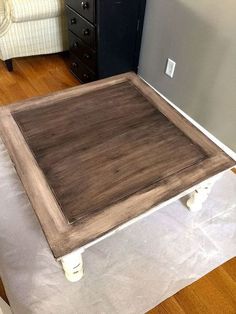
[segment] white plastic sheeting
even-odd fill
[[[84,258],[85,276],[80,282],[71,283],[66,280],[60,265],[53,258],[37,219],[14,169],[2,142],[0,142],[0,271],[13,312],[19,314],[35,313],[39,314],[92,314],[109,313],[136,314],[145,312],[218,266],[236,255],[236,175],[229,171],[216,184],[202,211],[197,213],[190,213],[185,206],[185,199],[179,200],[93,246],[85,251]]]

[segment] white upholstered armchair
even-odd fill
[[[13,70],[12,62],[12,58],[34,55],[54,53],[66,50],[67,48],[67,39],[66,20],[64,16],[64,0],[0,0],[0,59],[5,61],[9,71]]]

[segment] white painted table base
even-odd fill
[[[60,259],[66,278],[71,282],[77,282],[81,280],[84,274],[82,254],[85,250],[85,247],[80,249],[76,250],[69,254],[64,256]],[[194,212],[202,209],[203,205],[210,193],[214,184],[219,180],[223,173],[221,173],[203,182],[196,187],[190,194],[190,196],[186,204],[190,211]],[[103,237],[95,241],[88,245],[89,246],[94,244],[115,232],[133,223],[137,219],[133,219],[128,223]],[[177,197],[166,202],[169,203],[182,197],[185,194],[182,194]],[[145,216],[143,215],[137,218],[138,219]],[[165,204],[160,205],[160,207],[167,205]],[[189,190],[185,193],[188,194]]]
[[[61,262],[63,269],[65,273],[66,278],[71,282],[76,282],[80,280],[83,276],[84,274],[83,267],[83,263],[82,254],[84,251],[84,249],[79,249],[81,250],[77,250],[61,258]]]
[[[221,178],[222,174],[219,174],[203,182],[198,186],[196,188],[190,195],[190,197],[187,202],[186,204],[190,211],[196,212],[201,210],[205,201],[206,201],[215,183]]]

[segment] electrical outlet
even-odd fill
[[[165,74],[171,78],[173,78],[175,70],[176,64],[176,62],[175,62],[169,58],[168,57],[166,67]]]

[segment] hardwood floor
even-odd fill
[[[0,281],[0,296],[5,302],[9,303],[5,292],[3,284],[1,278]]]
[[[61,55],[57,55],[39,56],[15,59],[13,60],[14,70],[12,73],[7,71],[4,63],[0,60],[0,105],[12,103],[24,99],[36,96],[44,95],[56,91],[75,86],[79,84],[79,81],[73,77],[73,75],[69,72],[67,64],[67,56],[59,54]]]
[[[30,97],[47,94],[51,92],[78,85],[78,81],[72,76],[68,70],[66,58],[59,55],[52,55],[48,56],[44,56],[25,58],[14,60],[14,72],[10,73],[6,70],[5,65],[0,60],[0,105],[6,104]],[[236,313],[236,258],[235,258],[223,265],[191,285],[185,288],[150,311],[149,314],[196,314],[194,313],[205,314],[209,313],[218,314],[224,314]],[[1,280],[0,281],[0,295],[6,302],[7,300]]]
[[[147,313],[149,314],[203,314],[207,313],[218,314],[236,314],[236,258],[234,258],[211,272],[199,280],[175,294],[175,295],[169,298],[152,310]]]

